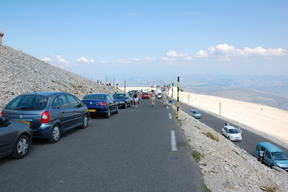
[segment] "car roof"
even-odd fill
[[[66,94],[70,94],[69,93],[63,92],[29,92],[31,93],[26,93],[21,95],[35,95],[50,96],[56,94],[62,93]]]
[[[227,125],[223,127],[226,127],[224,128],[231,129],[238,129],[236,128],[235,127],[230,125]]]
[[[90,95],[110,95],[106,93],[93,93],[91,94],[87,94]],[[87,96],[87,95],[86,94],[86,96]]]
[[[268,142],[261,142],[256,145],[262,146],[267,149],[271,152],[283,152],[283,150],[276,146]]]

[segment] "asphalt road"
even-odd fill
[[[269,142],[274,144],[282,149],[287,155],[288,153],[288,149],[278,144],[277,144],[271,140],[264,137],[260,135],[250,131],[240,126],[242,130],[242,136],[243,140],[239,142],[234,142],[234,144],[242,148],[250,154],[252,155],[255,149],[257,143],[262,142]],[[191,106],[181,102],[180,107],[180,109],[188,113],[192,108],[196,109],[200,112],[202,116],[199,120],[201,122],[212,128],[216,131],[220,133],[221,133],[221,130],[225,123],[225,120],[224,120],[219,117],[210,114],[202,110],[192,107]],[[239,127],[239,125],[234,124],[230,124],[236,127]],[[223,137],[225,140],[224,136]]]
[[[12,192],[16,191],[27,192],[59,192],[89,191],[106,192],[172,192],[203,191],[203,179],[199,169],[192,156],[190,147],[184,138],[178,125],[173,110],[168,108],[162,107],[160,102],[156,102],[156,107],[152,107],[149,100],[140,100],[140,106],[136,108],[121,109],[118,114],[112,115],[110,119],[102,118],[95,118],[90,120],[88,129],[76,129],[64,135],[58,143],[52,144],[42,140],[33,141],[31,153],[23,159],[19,160],[13,160],[6,158],[0,160],[0,192]],[[174,131],[176,140],[173,140],[173,132]]]

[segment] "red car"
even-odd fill
[[[149,94],[147,92],[143,92],[142,95],[142,99],[149,99]]]

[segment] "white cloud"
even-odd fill
[[[189,55],[186,53],[178,53],[175,51],[168,51],[166,54],[166,56],[173,57],[185,57]]]
[[[49,62],[53,60],[49,57],[44,57],[39,60],[41,60],[45,62]]]
[[[63,58],[62,57],[61,55],[57,55],[55,56],[58,62],[67,66],[69,66],[69,62]]]
[[[280,48],[272,49],[264,49],[263,47],[259,46],[254,48],[246,47],[242,49],[236,48],[234,46],[227,44],[217,44],[219,45],[212,46],[207,49],[209,50],[201,50],[196,53],[195,57],[198,58],[217,58],[223,60],[230,60],[230,58],[234,56],[239,57],[260,56],[288,56],[288,51],[284,49]]]
[[[122,64],[127,64],[131,63],[131,61],[127,59],[119,59],[118,62]]]
[[[89,63],[95,63],[95,60],[91,59],[88,59],[84,57],[81,57],[77,59],[78,62]]]
[[[172,57],[177,57],[177,55],[176,51],[168,51],[166,54],[167,56]]]

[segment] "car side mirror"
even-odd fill
[[[0,126],[2,127],[6,127],[12,123],[7,119],[3,117],[0,117]]]

